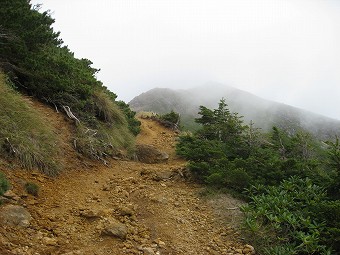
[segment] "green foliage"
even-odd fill
[[[329,141],[325,142],[329,145],[328,153],[329,155],[330,165],[335,168],[338,172],[339,176],[340,174],[340,144],[339,139],[337,136],[335,139],[335,142]]]
[[[39,190],[39,186],[37,184],[30,182],[29,182],[25,184],[25,189],[27,193],[32,195],[34,196],[38,196]]]
[[[181,136],[176,149],[178,154],[189,161],[189,167],[198,180],[205,183],[210,187],[230,190],[240,193],[246,188],[248,192],[246,196],[250,203],[244,207],[246,232],[250,239],[250,243],[255,245],[260,254],[277,255],[297,254],[301,255],[314,254],[331,254],[330,247],[339,253],[340,213],[339,193],[340,174],[339,167],[340,143],[337,138],[333,142],[328,141],[326,151],[323,144],[301,130],[289,133],[276,127],[268,134],[261,134],[251,122],[249,126],[244,125],[241,118],[235,113],[231,113],[227,108],[226,102],[222,99],[217,109],[211,110],[203,106],[200,107],[200,117],[195,120],[203,126],[193,135]]]
[[[202,129],[198,131],[198,136],[203,139],[213,140],[217,140],[229,145],[229,149],[237,147],[240,145],[242,134],[246,127],[243,123],[242,118],[236,113],[231,113],[227,107],[225,99],[220,99],[219,105],[217,109],[211,110],[203,106],[200,106],[200,110],[198,114],[202,116],[196,119],[196,122],[202,124]]]
[[[309,178],[303,179],[295,176],[283,181],[279,186],[265,187],[251,187],[248,191],[251,199],[250,203],[242,208],[246,216],[245,223],[248,233],[257,241],[259,252],[265,254],[271,255],[275,254],[330,254],[325,245],[328,241],[323,235],[326,225],[322,217],[318,217],[314,212],[319,210],[319,206],[326,198],[326,192],[322,187],[315,185]]]
[[[160,120],[167,121],[173,124],[178,126],[180,120],[180,116],[179,113],[177,113],[172,110],[170,113],[167,113],[159,116]]]
[[[316,157],[319,144],[307,133],[298,132],[290,135],[274,126],[272,133],[268,134],[262,134],[255,128],[252,121],[249,126],[243,124],[242,118],[236,113],[231,113],[228,109],[224,99],[222,99],[217,109],[211,110],[203,106],[200,107],[200,117],[195,120],[203,126],[192,137],[181,137],[177,147],[177,153],[190,161],[190,168],[199,175],[197,179],[206,180],[210,184],[215,184],[226,185],[230,188],[240,191],[246,186],[258,184],[265,184],[274,185],[287,178],[293,175],[320,179],[319,172],[321,164],[318,158]],[[220,182],[216,181],[218,175]],[[208,177],[211,175],[215,177]]]
[[[0,4],[0,22],[4,35],[2,38],[2,46],[0,49],[0,54],[4,59],[16,66],[24,61],[22,61],[30,52],[38,50],[42,46],[48,44],[59,45],[63,42],[58,38],[59,34],[54,32],[51,26],[55,21],[50,16],[48,12],[40,13],[38,12],[38,8],[31,9],[30,1],[22,0],[3,0]]]
[[[124,113],[126,117],[128,123],[129,129],[135,136],[139,134],[141,130],[141,127],[140,129],[141,122],[135,118],[136,112],[132,111],[129,106],[129,105],[122,101],[118,101],[117,104]]]
[[[220,102],[218,109],[211,110],[203,106],[200,107],[200,113],[201,117],[195,120],[203,125],[202,129],[198,130],[194,136],[182,136],[177,146],[177,154],[184,157],[190,161],[189,167],[199,180],[206,182],[207,184],[227,187],[239,191],[239,192],[250,184],[251,178],[245,169],[240,165],[234,164],[237,157],[245,155],[248,147],[244,139],[244,131],[248,128],[243,123],[240,117],[235,113],[230,113],[223,98]]]
[[[9,188],[9,186],[10,186],[8,181],[5,176],[1,171],[0,174],[0,196],[4,194]]]
[[[18,94],[6,85],[4,75],[0,73],[0,150],[1,154],[17,160],[20,165],[28,169],[37,168],[41,169],[45,174],[54,175],[59,171],[60,167],[56,162],[55,159],[60,152],[58,145],[59,143],[54,132],[54,128],[49,124],[39,112],[35,110]]]
[[[340,199],[340,142],[338,137],[336,137],[334,142],[332,141],[327,141],[326,143],[328,146],[327,150],[328,156],[328,161],[326,162],[330,169],[334,170],[331,174],[332,179],[330,185],[329,190],[328,190],[330,194],[333,198]]]
[[[92,62],[87,59],[77,59],[67,46],[63,46],[59,34],[54,32],[52,26],[54,20],[50,17],[49,12],[39,12],[39,6],[31,6],[30,1],[24,0],[6,0],[0,2],[0,27],[1,31],[0,66],[6,73],[15,87],[19,90],[46,102],[52,106],[61,109],[68,106],[72,112],[80,121],[85,129],[95,129],[97,135],[86,138],[96,145],[96,155],[102,155],[107,150],[98,148],[100,144],[106,144],[109,140],[118,147],[123,147],[130,143],[131,136],[123,126],[129,127],[130,132],[136,135],[139,131],[140,122],[134,119],[134,114],[124,102],[116,102],[116,95],[103,86],[101,82],[97,80],[96,75],[99,70],[92,67]],[[36,157],[30,158],[22,156],[34,165],[40,159]],[[89,150],[84,148],[79,151],[88,152]],[[87,134],[82,134],[83,139]],[[114,127],[112,131],[107,130]],[[117,136],[107,138],[112,135]]]

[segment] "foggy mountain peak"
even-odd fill
[[[199,110],[199,106],[202,105],[212,109],[217,107],[220,99],[225,98],[229,108],[232,112],[236,112],[243,116],[245,123],[249,123],[252,119],[256,126],[266,131],[275,126],[294,131],[301,129],[307,130],[314,135],[324,139],[334,137],[335,134],[340,134],[340,121],[288,105],[264,99],[253,94],[221,83],[209,82],[203,85],[188,89],[180,89],[176,90],[167,88],[155,88],[141,94],[130,101],[129,105],[136,111],[152,111],[160,114],[169,112],[173,110],[181,114],[183,128],[194,129],[198,128],[193,119],[196,118]]]

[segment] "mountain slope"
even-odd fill
[[[165,113],[173,110],[181,114],[182,124],[185,128],[194,129],[198,127],[194,124],[194,119],[197,115],[200,104],[210,108],[216,108],[220,99],[224,97],[232,112],[237,112],[244,117],[245,122],[254,121],[256,126],[265,130],[269,129],[274,125],[293,132],[298,129],[302,128],[323,139],[327,139],[334,138],[334,134],[340,134],[340,121],[287,105],[263,99],[252,94],[232,87],[212,83],[200,87],[184,90],[174,90],[163,88],[155,88],[139,95],[129,102],[130,107],[136,111],[153,111],[157,113]]]

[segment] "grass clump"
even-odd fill
[[[77,125],[76,130],[74,146],[80,153],[87,157],[105,161],[105,158],[109,156],[116,156],[122,150],[127,150],[128,152],[132,152],[134,145],[134,136],[129,128],[127,117],[110,95],[103,90],[97,90],[93,96],[93,102],[91,111],[94,115],[86,114],[88,115],[82,119],[86,120]]]
[[[27,193],[32,195],[34,196],[38,196],[39,191],[39,187],[38,185],[34,183],[29,182],[25,184],[25,189]]]
[[[101,90],[99,90],[94,92],[93,97],[94,106],[97,119],[98,119],[107,123],[114,124],[122,124],[127,125],[127,122],[124,115],[117,105],[114,102],[105,91]]]
[[[8,181],[5,176],[1,171],[0,174],[0,196],[4,194],[9,188],[9,186],[10,186]]]
[[[109,126],[105,124],[98,125],[96,129],[90,129],[85,126],[81,124],[77,126],[75,142],[74,143],[76,150],[85,156],[91,158],[104,161],[105,158],[109,157],[116,156],[120,153],[122,149],[126,150],[128,154],[132,152],[134,148],[134,137],[126,125],[117,124],[113,126]]]
[[[32,108],[25,99],[13,90],[9,85],[4,74],[0,73],[0,150],[1,154],[10,159],[14,159],[23,167],[27,169],[37,168],[46,174],[51,175],[55,175],[59,171],[60,167],[54,160],[59,152],[58,143],[56,136],[53,131],[53,129],[40,113]]]

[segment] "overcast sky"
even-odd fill
[[[42,10],[50,9],[52,17],[56,19],[55,30],[61,31],[61,37],[78,58],[88,58],[94,62],[94,67],[102,69],[97,77],[121,99],[128,102],[135,96],[154,87],[187,88],[213,81],[230,85],[253,93],[264,98],[288,104],[340,119],[340,1],[336,0],[96,0],[33,0],[32,4],[43,3]]]

